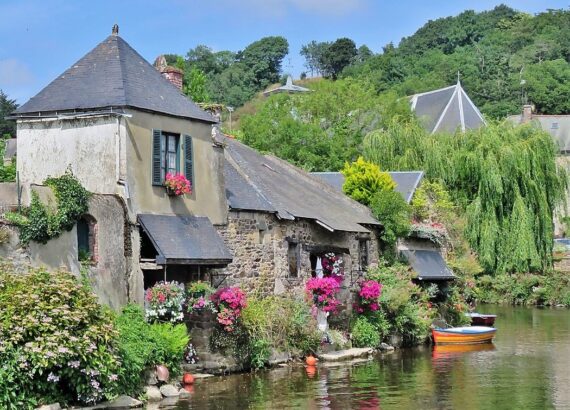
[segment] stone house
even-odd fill
[[[371,215],[368,208],[347,197],[314,176],[282,160],[270,155],[262,155],[236,140],[226,137],[224,170],[229,211],[227,224],[217,228],[234,254],[234,259],[225,270],[228,276],[227,283],[234,284],[238,283],[247,290],[256,289],[266,294],[274,293],[278,294],[301,287],[306,279],[317,274],[317,259],[332,255],[342,260],[344,271],[344,287],[348,288],[358,280],[369,265],[378,263],[378,232],[381,226]]]
[[[142,302],[145,288],[162,279],[177,280],[205,277],[228,264],[233,257],[213,226],[226,223],[228,213],[223,180],[224,155],[222,145],[211,137],[214,119],[182,94],[180,90],[144,59],[114,29],[112,34],[12,114],[17,121],[17,167],[24,205],[29,203],[31,190],[46,191],[40,187],[48,176],[60,176],[69,168],[92,195],[88,213],[72,230],[43,245],[32,242],[28,249],[32,263],[53,268],[64,267],[76,273],[80,270],[79,255],[82,251],[90,257],[89,274],[95,290],[103,301],[114,307],[133,301]],[[193,186],[191,194],[170,197],[162,184],[167,172],[184,174]]]

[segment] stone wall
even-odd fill
[[[218,227],[218,231],[234,255],[234,261],[223,271],[229,276],[223,285],[239,285],[249,293],[257,293],[262,295],[281,294],[288,292],[302,293],[305,280],[312,277],[310,255],[316,248],[337,251],[344,249],[342,256],[344,261],[345,277],[344,287],[347,288],[356,281],[360,272],[359,259],[359,240],[362,234],[345,232],[331,232],[308,220],[297,220],[293,221],[279,220],[272,214],[257,212],[242,212],[232,211],[229,216],[227,225]],[[288,251],[290,241],[299,245],[299,269],[297,278],[291,276],[289,272]],[[368,243],[368,265],[378,264],[378,242],[375,234],[371,234]]]

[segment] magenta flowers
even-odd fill
[[[340,289],[340,285],[339,281],[331,277],[319,278],[315,277],[308,280],[305,286],[305,289],[308,296],[313,302],[315,306],[326,312],[330,312],[335,311],[340,302],[335,297],[336,293],[338,293]]]
[[[379,299],[381,294],[382,286],[380,283],[374,280],[367,280],[360,282],[360,289],[358,294],[359,298],[359,303],[357,309],[359,313],[363,313],[367,310],[372,311],[377,311],[379,308]]]
[[[185,176],[181,174],[177,174],[167,173],[165,178],[164,185],[169,193],[173,195],[178,196],[185,194],[191,194],[191,184],[189,180]]]
[[[247,305],[246,294],[238,287],[221,288],[211,296],[211,300],[218,310],[217,319],[218,323],[220,323],[226,331],[231,332],[235,329],[235,325],[241,314],[241,312]]]

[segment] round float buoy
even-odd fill
[[[307,356],[305,361],[308,367],[309,366],[316,366],[317,362],[317,360],[314,356],[310,355],[312,356]]]
[[[195,379],[193,375],[189,373],[184,373],[183,378],[183,384],[186,385],[190,385],[194,383]]]

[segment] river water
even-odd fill
[[[392,354],[378,355],[371,361],[330,366],[320,363],[315,373],[298,366],[207,379],[195,384],[191,398],[180,402],[173,408],[178,410],[201,409],[448,409],[570,409],[570,311],[565,309],[546,309],[487,305],[480,308],[479,312],[499,314],[494,326],[499,328],[493,345],[476,345],[470,348],[444,347],[423,347],[398,351]]]

